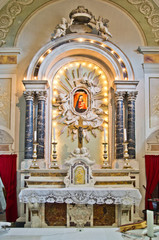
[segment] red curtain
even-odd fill
[[[6,191],[6,204],[7,202],[6,211],[6,220],[10,222],[15,222],[17,218],[17,204],[16,187],[17,183],[16,174],[16,161],[17,155],[13,154],[14,155],[0,155],[0,175]]]
[[[146,175],[147,181],[146,189],[145,204],[145,209],[153,209],[152,204],[152,203],[147,200],[152,198],[152,194],[155,188],[159,181],[159,156],[151,155],[146,155],[145,158]]]

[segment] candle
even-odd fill
[[[127,142],[127,137],[126,128],[124,128],[124,142]]]
[[[153,230],[154,224],[154,212],[149,210],[147,210],[147,235],[150,237],[154,237],[154,228]]]
[[[106,129],[104,127],[104,141],[106,144]]]
[[[37,140],[37,131],[34,131],[34,142],[38,141]]]
[[[55,127],[53,127],[53,139],[55,143]]]

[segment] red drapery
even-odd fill
[[[6,201],[7,205],[6,208],[6,220],[10,222],[15,222],[17,218],[17,206],[16,187],[17,183],[16,174],[16,161],[17,155],[13,154],[14,155],[0,155],[0,175],[6,191]]]
[[[145,209],[152,209],[152,203],[147,200],[152,198],[152,194],[156,186],[159,181],[159,156],[151,155],[146,155],[145,158],[146,175],[147,181],[146,189],[145,204]]]

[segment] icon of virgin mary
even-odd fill
[[[76,112],[81,113],[85,112],[87,109],[87,94],[84,92],[76,92],[75,96],[74,97],[75,102],[76,100],[75,107]]]

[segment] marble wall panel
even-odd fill
[[[0,125],[1,125],[5,127],[10,128],[11,109],[11,78],[0,78]]]
[[[67,209],[67,205],[64,203],[59,204],[57,203],[45,203],[45,220],[48,226],[66,226],[67,222],[67,213],[66,215]]]
[[[149,126],[150,128],[157,127],[159,124],[159,78],[151,77],[153,78],[149,78],[149,105],[150,109],[149,114]]]
[[[115,205],[109,204],[111,205],[101,204],[94,204],[93,207],[93,226],[110,226],[115,223]]]

